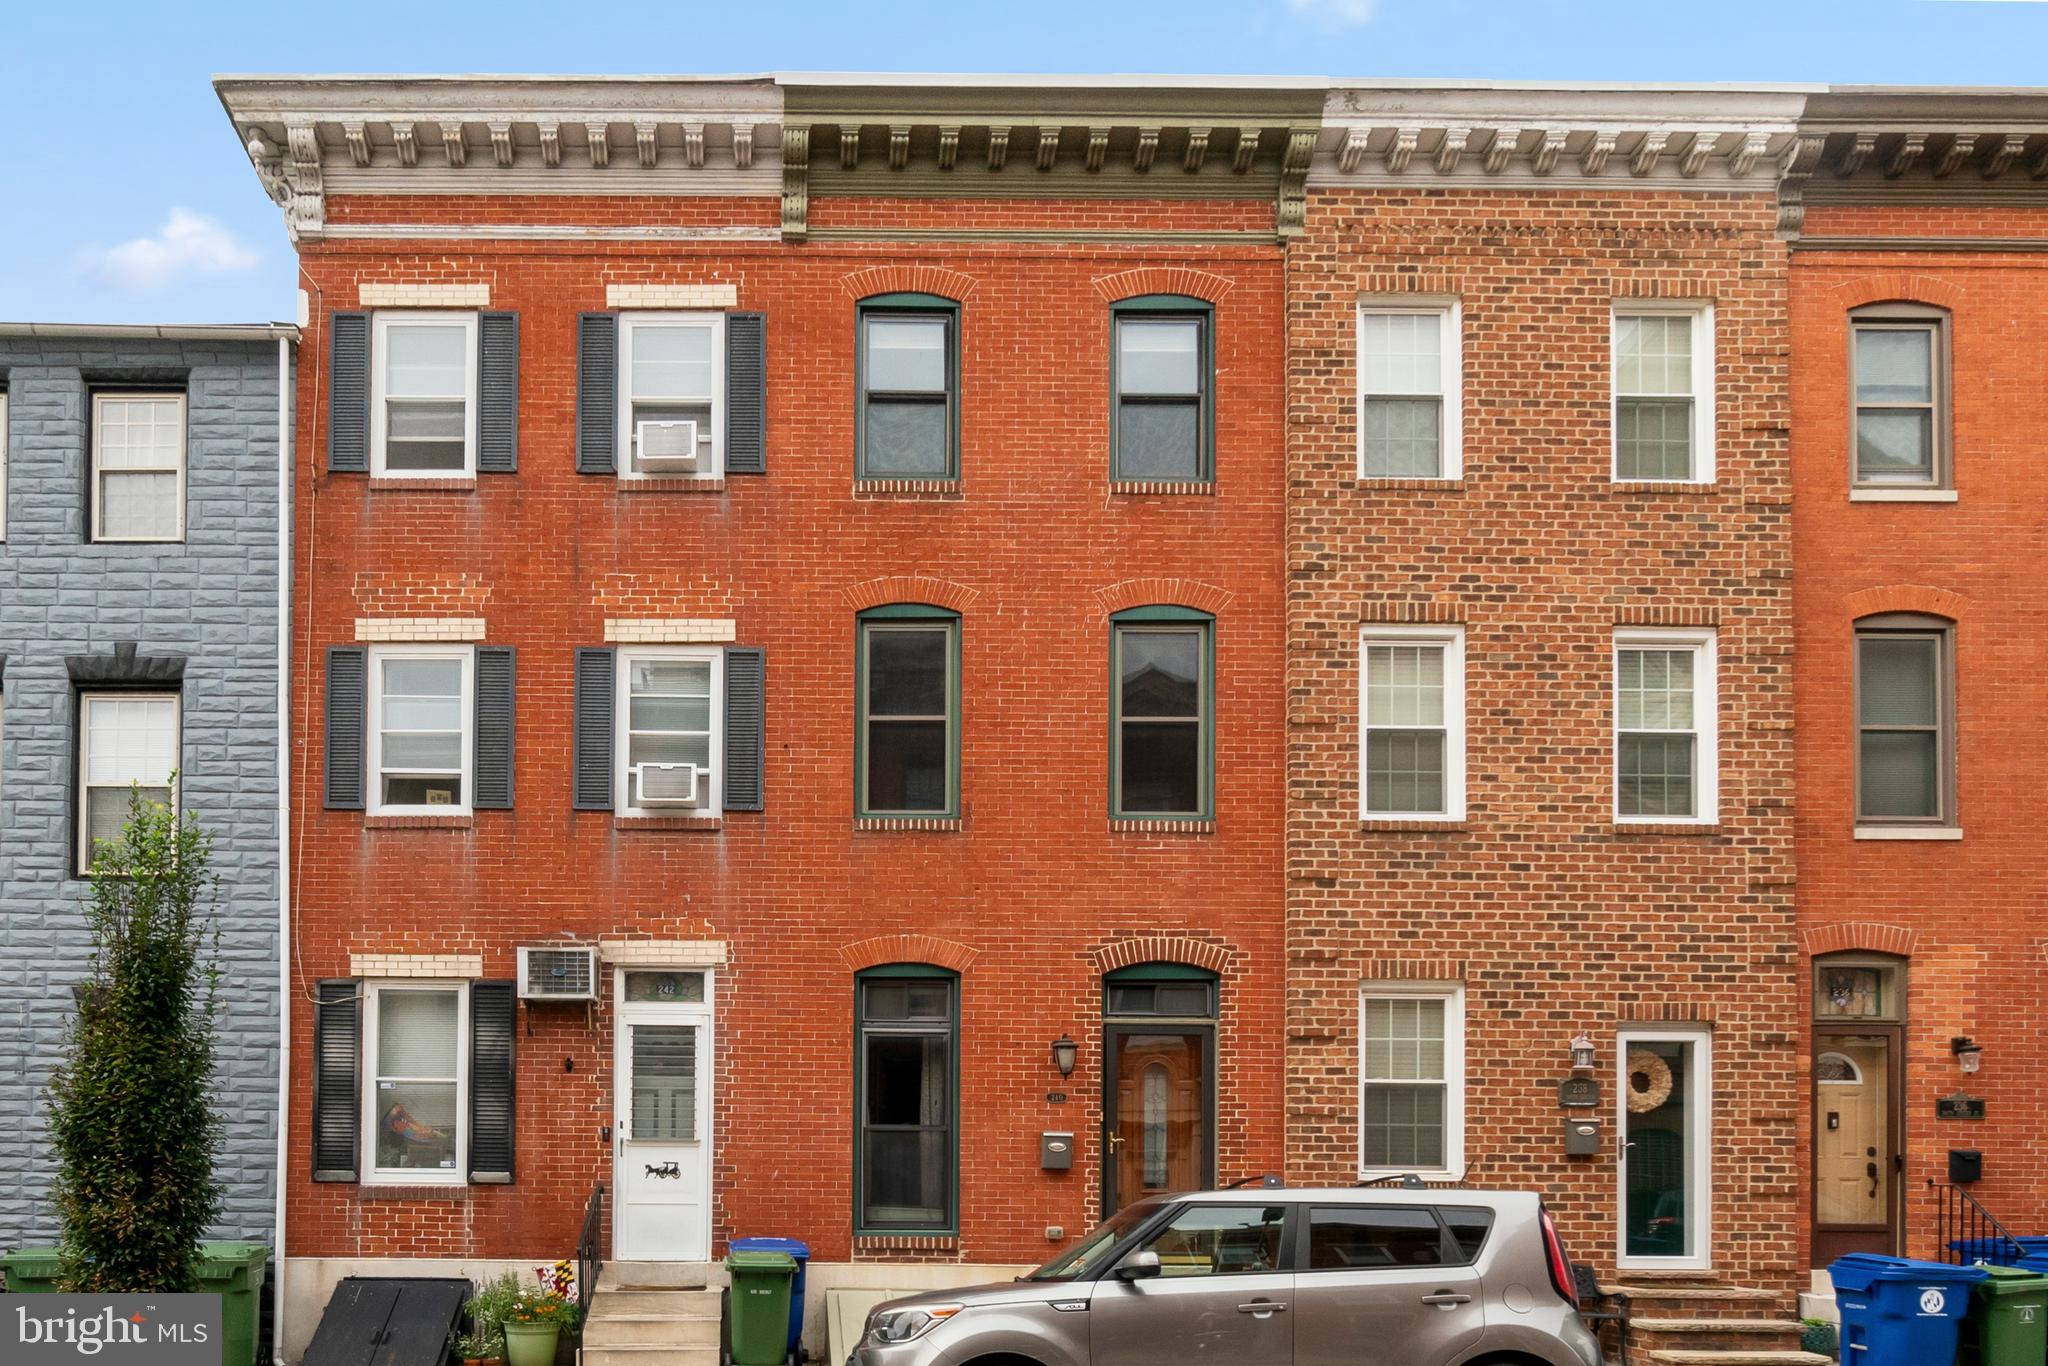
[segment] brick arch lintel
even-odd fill
[[[871,267],[841,276],[841,282],[849,297],[857,300],[890,293],[925,293],[963,303],[979,284],[975,277],[934,265],[889,265]]]
[[[839,951],[842,961],[853,971],[899,963],[930,964],[964,974],[978,955],[978,950],[966,945],[927,934],[903,933],[877,936],[842,946]]]
[[[978,591],[956,582],[920,575],[897,575],[881,577],[848,586],[842,593],[844,600],[856,611],[896,603],[923,603],[963,613],[980,597]]]
[[[1934,305],[1954,312],[1963,306],[1962,291],[1947,281],[1935,276],[1903,270],[1878,274],[1863,275],[1836,286],[1832,291],[1833,300],[1843,310],[1884,302],[1907,302]]]
[[[1911,957],[1917,944],[1917,932],[1909,928],[1874,922],[1853,921],[1810,927],[1800,932],[1801,950],[1809,957],[1845,952],[1871,952],[1906,957]]]
[[[1227,972],[1236,953],[1227,945],[1186,936],[1156,935],[1113,941],[1089,951],[1085,956],[1099,975],[1122,968],[1155,962],[1174,963],[1201,968],[1222,975]]]
[[[1235,594],[1223,588],[1192,579],[1159,576],[1126,579],[1094,590],[1105,617],[1137,607],[1170,605],[1191,608],[1220,616],[1233,599]]]
[[[1109,303],[1149,295],[1183,295],[1218,304],[1234,287],[1235,281],[1223,276],[1189,267],[1155,266],[1137,268],[1095,278],[1092,283],[1099,297]]]
[[[1955,621],[1961,621],[1971,605],[1970,600],[1952,591],[1924,585],[1895,584],[1870,587],[1845,596],[1844,603],[1852,620],[1883,613],[1907,612],[1929,614]]]

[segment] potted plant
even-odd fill
[[[470,1332],[460,1335],[455,1345],[455,1353],[469,1366],[475,1366],[479,1363],[502,1361],[505,1355],[505,1341],[502,1328],[505,1319],[521,1290],[517,1274],[507,1271],[486,1286],[464,1306],[471,1320]]]
[[[565,1333],[576,1330],[580,1308],[571,1293],[574,1287],[574,1270],[564,1261],[538,1270],[536,1287],[519,1291],[509,1306],[502,1321],[506,1366],[553,1366],[558,1340]]]

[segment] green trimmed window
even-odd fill
[[[857,708],[857,812],[862,816],[950,817],[958,813],[959,768],[960,620],[957,613],[926,605],[902,604],[869,609],[858,619]]]
[[[859,1232],[950,1232],[957,1228],[958,1108],[958,975],[926,964],[892,964],[863,971],[856,977],[856,1110],[855,1161],[856,1225]]]
[[[1207,819],[1212,814],[1214,678],[1213,617],[1176,606],[1131,609],[1112,618],[1112,697],[1111,812],[1116,818]]]
[[[1112,307],[1112,478],[1120,481],[1205,482],[1213,479],[1213,310],[1205,301],[1179,296],[1149,296],[1121,302]]]
[[[889,294],[863,300],[858,309],[856,476],[865,479],[949,479],[958,477],[959,415],[959,305],[951,300],[924,294]]]

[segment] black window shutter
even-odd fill
[[[324,804],[327,809],[360,810],[365,806],[367,651],[359,646],[339,646],[328,649],[325,697]]]
[[[578,319],[578,355],[576,467],[579,474],[608,474],[616,472],[616,418],[618,375],[618,317],[611,313],[584,313]]]
[[[365,473],[369,472],[370,386],[370,315],[365,312],[332,312],[329,316],[329,362],[328,471],[339,473]]]
[[[765,424],[766,392],[765,315],[760,313],[730,313],[726,315],[727,399],[725,413],[725,469],[728,474],[765,474]]]
[[[476,810],[510,810],[514,805],[515,651],[508,647],[479,646],[475,653],[475,775],[472,808]]]
[[[724,778],[723,809],[757,811],[764,809],[765,719],[765,652],[759,647],[731,647],[725,651]]]
[[[516,985],[513,981],[480,981],[470,984],[471,1031],[469,1180],[478,1183],[511,1183],[514,1173]]]
[[[356,1181],[358,1177],[360,1010],[360,986],[355,980],[324,980],[318,983],[314,1016],[313,1141],[313,1181]]]
[[[517,467],[519,380],[519,314],[508,312],[486,312],[479,315],[479,360],[478,469],[480,473],[514,473]]]
[[[578,647],[575,657],[574,696],[573,808],[577,810],[614,810],[614,726],[615,650],[602,647]]]

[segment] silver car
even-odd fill
[[[1553,1222],[1534,1193],[1369,1188],[1235,1190],[1155,1197],[1133,1204],[1044,1267],[1011,1283],[916,1295],[883,1303],[873,1311],[847,1366],[1290,1366],[1601,1366],[1601,1349],[1575,1309],[1570,1268]]]

